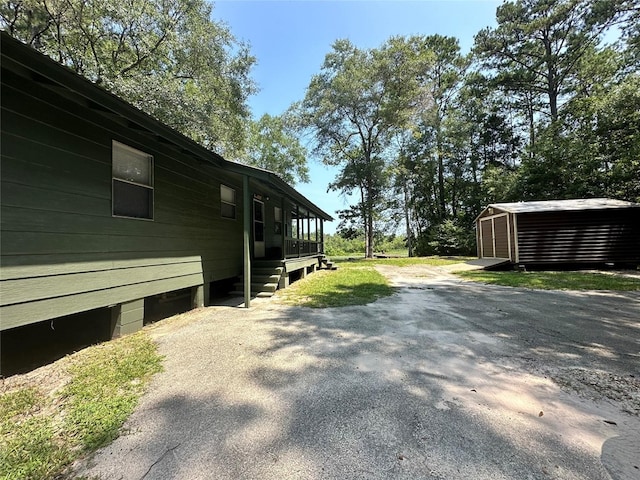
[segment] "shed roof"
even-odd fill
[[[589,210],[617,209],[624,208],[640,208],[640,204],[626,201],[606,198],[592,198],[590,199],[581,199],[559,200],[522,202],[500,203],[491,204],[486,208],[494,208],[511,213],[526,213],[541,212],[564,211]]]
[[[325,212],[273,172],[259,168],[226,160],[220,155],[206,148],[135,107],[121,98],[102,88],[34,49],[13,38],[3,30],[0,34],[2,45],[2,66],[19,74],[35,80],[59,92],[65,92],[69,100],[88,106],[97,114],[114,115],[121,118],[130,127],[147,135],[151,141],[157,141],[193,157],[198,161],[215,166],[265,182],[325,220],[333,220],[332,216]]]

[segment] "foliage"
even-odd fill
[[[309,182],[309,174],[306,162],[307,151],[300,143],[290,123],[285,116],[273,116],[265,114],[257,121],[250,121],[249,126],[249,133],[247,143],[247,152],[246,163],[255,166],[277,173],[288,183],[293,184],[298,181],[303,182]]]
[[[248,72],[255,61],[247,46],[237,41],[226,26],[211,19],[212,6],[204,0],[97,0],[89,2],[82,0],[11,0],[0,5],[0,26],[12,35],[118,95],[165,123],[204,145],[230,158],[237,158],[244,147],[245,123],[249,116],[246,99],[256,90]]]
[[[377,49],[359,50],[348,42],[337,43],[307,91],[303,112],[316,134],[317,152],[343,169],[332,187],[346,193],[360,193],[356,203],[340,213],[342,233],[351,239],[364,235],[367,255],[373,254],[377,232],[394,231],[403,223],[409,255],[471,253],[475,250],[474,219],[488,203],[605,196],[637,202],[640,198],[640,80],[637,73],[640,65],[640,10],[633,0],[515,0],[504,2],[497,10],[497,26],[479,31],[471,55],[463,55],[455,38],[436,35],[391,38]],[[391,64],[404,88],[394,88],[377,69]],[[619,34],[618,42],[610,43],[611,35]],[[362,138],[376,141],[362,144]]]
[[[364,255],[364,239],[362,234],[357,234],[352,237],[346,237],[339,233],[332,235],[329,234],[325,235],[325,253],[330,256]],[[393,234],[387,236],[383,235],[379,235],[376,241],[376,252],[381,253],[406,254],[406,238],[403,236],[397,236]]]
[[[351,254],[364,255],[364,240],[362,237],[352,238],[345,238],[344,236],[337,234],[332,235],[330,234],[325,234],[324,243],[325,253],[329,256],[345,256]]]
[[[64,468],[81,455],[99,448],[116,437],[123,422],[132,411],[151,376],[160,370],[161,357],[157,354],[155,346],[146,335],[140,333],[86,349],[65,360],[73,362],[68,370],[72,380],[61,390],[46,397],[37,387],[23,388],[0,395],[0,477],[10,479],[42,479],[57,478]]]
[[[327,54],[320,73],[313,77],[298,111],[300,125],[311,129],[315,135],[316,145],[314,152],[320,156],[326,164],[340,166],[342,170],[330,188],[346,193],[357,192],[358,203],[350,207],[351,217],[360,219],[365,238],[365,255],[371,257],[374,250],[373,239],[378,214],[386,209],[378,207],[385,203],[389,177],[387,151],[393,131],[407,123],[411,102],[415,99],[417,70],[408,68],[415,64],[409,60],[415,57],[415,46],[402,38],[392,38],[377,49],[360,50],[347,40],[338,40],[333,44],[331,53]]]
[[[313,275],[293,283],[288,289],[277,292],[279,296],[285,303],[315,308],[341,307],[355,305],[363,305],[373,302],[379,298],[393,294],[394,289],[388,285],[387,279],[370,266],[360,266],[357,268],[341,269],[333,271],[320,271]]]
[[[479,282],[507,286],[551,290],[608,290],[629,291],[640,290],[640,280],[617,275],[583,272],[500,272],[478,271],[455,272],[464,278]]]
[[[475,236],[470,235],[469,230],[457,225],[453,220],[446,220],[435,226],[426,236],[420,237],[418,245],[416,247],[416,254],[420,256],[429,255],[469,255],[475,251]]]

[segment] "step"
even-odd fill
[[[251,278],[251,283],[261,284],[272,283],[278,283],[281,278],[281,274],[263,274],[257,275],[252,273]],[[244,279],[244,276],[239,276],[239,283],[243,283]]]
[[[257,283],[251,282],[251,292],[275,292],[278,287],[278,283]],[[238,282],[234,284],[234,288],[239,291],[243,291],[244,287],[244,283]]]
[[[272,268],[283,267],[283,263],[282,260],[254,260],[252,263],[252,268]]]
[[[276,275],[276,274],[280,275],[284,272],[284,268],[281,266],[277,267],[252,267],[251,270],[252,275]]]
[[[252,291],[250,296],[256,298],[254,297],[265,298],[272,297],[274,294],[274,292],[258,292]],[[240,296],[240,297],[244,296],[244,292],[242,291],[235,290],[228,293],[233,296]]]

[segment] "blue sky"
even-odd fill
[[[474,35],[482,28],[495,25],[495,12],[501,1],[493,0],[453,0],[445,1],[415,0],[411,1],[335,0],[295,0],[283,1],[261,0],[214,0],[213,18],[226,23],[235,37],[250,44],[252,53],[258,59],[252,74],[261,91],[248,100],[255,119],[266,113],[273,115],[281,114],[294,102],[302,99],[312,76],[318,72],[334,41],[341,38],[348,38],[359,48],[376,48],[393,35],[423,35],[438,34],[458,37],[463,53],[472,47]],[[296,188],[325,211],[335,216],[335,211],[346,207],[346,202],[335,192],[327,192],[327,187],[337,172],[310,159],[311,183],[297,184]],[[339,222],[335,221],[325,225],[325,232],[333,233]]]

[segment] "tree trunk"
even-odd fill
[[[407,185],[406,180],[403,184],[404,201],[403,204],[405,216],[406,230],[406,234],[408,253],[408,257],[413,257],[412,234],[410,221],[409,198],[409,194]]]
[[[374,243],[373,240],[373,205],[371,195],[371,182],[369,179],[367,187],[366,202],[365,209],[366,207],[365,234],[365,254],[366,258],[373,258]]]
[[[527,114],[529,125],[529,157],[532,161],[534,156],[535,136],[535,128],[534,115],[533,100],[528,93],[526,97],[527,105]]]
[[[438,204],[440,220],[444,220],[446,213],[445,189],[444,170],[444,161],[442,153],[441,128],[439,119],[438,121],[436,136],[436,141],[438,168],[437,176],[438,174]]]

